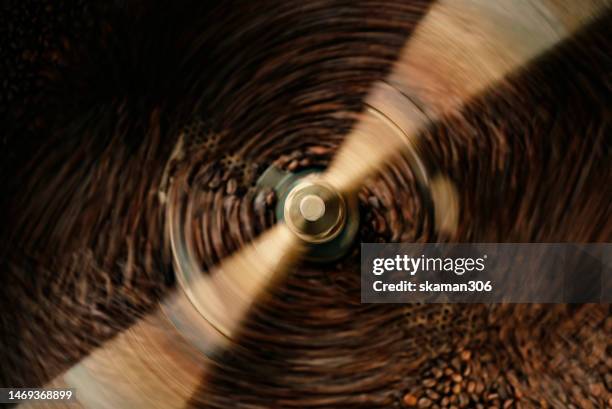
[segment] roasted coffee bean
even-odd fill
[[[428,408],[432,406],[433,402],[429,399],[425,397],[423,397],[418,400],[418,407],[421,408]]]
[[[425,391],[427,392],[426,393],[427,397],[431,399],[432,401],[436,401],[440,399],[440,394],[439,394],[433,390],[429,389]]]
[[[226,188],[226,192],[228,195],[232,195],[236,193],[238,186],[238,185],[235,179],[233,178],[231,178],[227,183]]]
[[[428,388],[434,387],[436,385],[436,381],[434,379],[428,378],[426,379],[424,379],[422,383],[423,385],[424,386]]]
[[[299,161],[294,159],[287,165],[287,170],[292,172],[297,170],[299,166]]]
[[[405,405],[408,407],[413,407],[417,405],[418,399],[415,395],[409,393],[404,395],[403,400],[404,405]]]

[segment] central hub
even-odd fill
[[[307,242],[316,243],[326,242],[335,238],[342,229],[346,219],[346,205],[343,198],[329,186],[317,180],[304,180],[291,189],[285,202],[284,209],[284,218],[288,226],[294,233]]]
[[[257,183],[261,188],[273,189],[277,198],[275,212],[276,220],[284,222],[293,233],[306,243],[307,252],[303,257],[312,262],[330,262],[341,258],[352,248],[359,226],[359,210],[356,196],[343,196],[328,184],[321,180],[321,169],[314,168],[302,170],[296,173],[287,172],[270,165],[260,177]]]
[[[300,211],[305,220],[312,222],[315,222],[321,218],[325,213],[325,202],[319,196],[313,195],[308,195],[303,197],[300,203]]]

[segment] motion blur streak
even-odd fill
[[[158,313],[145,318],[93,353],[76,366],[69,370],[63,377],[66,384],[77,389],[79,402],[87,408],[98,409],[129,408],[183,408],[185,402],[193,394],[202,378],[207,363],[202,354],[183,340],[180,334],[168,322],[166,317]]]
[[[384,125],[372,125],[371,111],[366,110],[360,122],[349,135],[331,165],[326,179],[341,191],[352,192],[361,188],[365,177],[381,169],[393,156],[418,147],[418,135],[428,124],[426,120],[434,121],[459,110],[479,93],[493,86],[514,70],[525,67],[528,62],[560,42],[603,10],[605,3],[597,0],[578,3],[572,0],[558,1],[553,4],[524,0],[489,1],[485,0],[448,1],[444,0],[435,3],[409,40],[387,81],[394,89],[383,84],[375,84],[366,103],[385,115],[403,131],[405,135],[389,131]],[[403,102],[397,91],[408,100]]]
[[[181,286],[197,310],[225,337],[232,338],[246,315],[249,308],[263,292],[271,282],[282,278],[282,274],[287,268],[303,251],[303,246],[298,238],[283,224],[278,224],[236,253],[225,259],[207,276],[202,273],[197,265],[184,265],[184,261],[177,261],[177,268],[190,268],[188,275],[193,277],[190,282],[181,282]],[[180,253],[175,257],[182,257]]]

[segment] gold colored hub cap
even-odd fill
[[[299,207],[302,217],[308,221],[315,222],[321,218],[322,218],[325,213],[325,202],[318,196],[312,194],[304,196],[301,200]]]
[[[301,182],[292,189],[288,195],[284,207],[284,218],[288,226],[294,233],[307,242],[320,243],[329,241],[336,237],[344,225],[346,217],[346,207],[344,199],[329,186],[319,181],[310,180]]]

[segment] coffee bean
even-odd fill
[[[461,369],[461,363],[459,358],[456,357],[451,360],[451,365],[456,371],[460,371]]]
[[[236,193],[238,185],[237,182],[234,178],[231,178],[227,183],[226,188],[226,192],[228,195],[232,195]]]
[[[418,399],[415,395],[409,393],[404,395],[403,400],[404,405],[405,405],[408,407],[413,407],[417,405]]]
[[[287,169],[288,170],[292,172],[298,169],[299,165],[299,161],[294,159],[288,164]]]
[[[433,402],[429,399],[425,397],[423,397],[418,400],[418,407],[421,408],[427,408],[431,407]]]
[[[461,384],[455,384],[452,388],[452,390],[453,394],[457,395],[457,394],[461,393],[462,389],[462,388]]]
[[[428,378],[424,380],[423,379],[422,385],[428,388],[434,387],[436,385],[436,381],[434,379]]]
[[[482,394],[485,388],[485,385],[481,382],[480,381],[476,383],[476,388],[475,390],[478,395]]]
[[[432,371],[432,373],[437,380],[443,376],[443,371],[438,368],[433,368]]]
[[[321,156],[326,155],[332,152],[332,148],[327,147],[323,146],[311,146],[306,150],[310,153],[314,155]]]
[[[436,401],[440,399],[440,394],[430,389],[429,388],[426,392],[427,396],[433,401]]]

